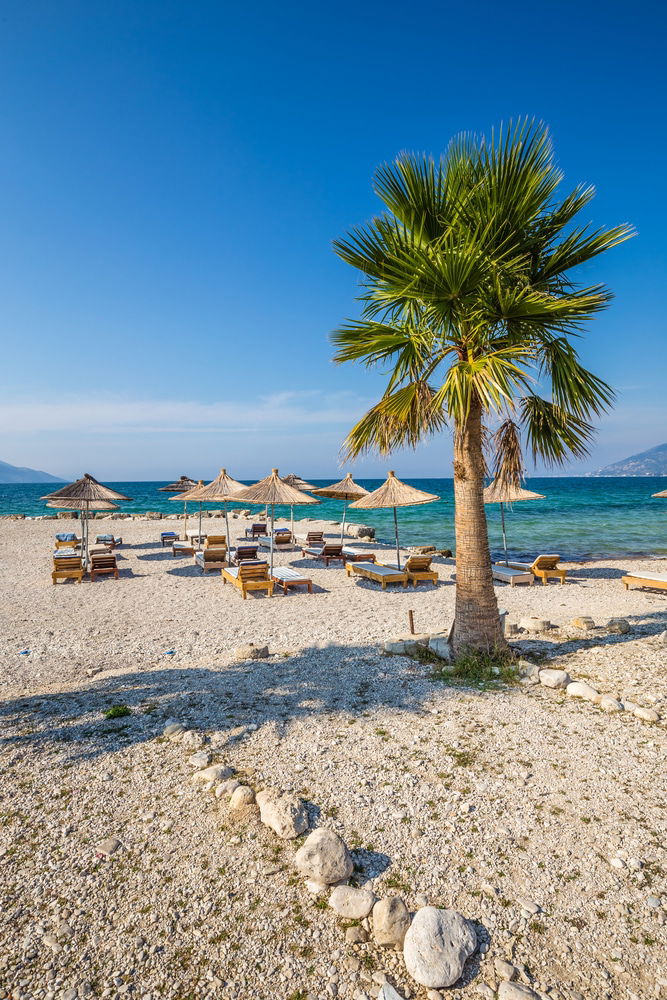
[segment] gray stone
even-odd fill
[[[452,658],[452,648],[447,638],[443,637],[434,637],[429,639],[428,647],[433,654],[443,661],[449,662]]]
[[[308,827],[308,816],[303,800],[289,793],[283,793],[273,788],[259,792],[255,797],[260,809],[260,818],[263,823],[268,826],[282,839],[293,839],[306,831]]]
[[[109,857],[113,855],[118,850],[123,846],[120,840],[113,837],[111,837],[106,839],[96,846],[95,851],[97,853]]]
[[[623,711],[623,706],[621,702],[609,695],[603,695],[600,699],[599,704],[600,708],[607,712],[614,712]]]
[[[353,926],[347,928],[345,932],[345,941],[350,944],[363,943],[367,941],[369,936],[367,931],[362,926]]]
[[[476,991],[478,995],[482,997],[486,1000],[493,1000],[496,996],[496,992],[492,987],[485,983],[482,983],[477,986]]]
[[[229,779],[219,783],[215,789],[215,795],[217,799],[225,796],[230,797],[232,796],[234,792],[241,784],[237,779]]]
[[[384,982],[382,985],[378,994],[378,1000],[404,1000],[403,996],[397,992],[393,986],[389,982]]]
[[[204,750],[200,750],[191,755],[188,759],[188,764],[198,770],[207,767],[211,761],[211,752]]]
[[[631,627],[628,621],[623,618],[612,618],[606,623],[606,627],[609,632],[616,634],[627,634],[631,631]]]
[[[498,992],[498,1000],[540,1000],[540,995],[527,986],[513,982],[504,982],[500,984]]]
[[[509,981],[516,979],[518,974],[517,968],[511,963],[498,958],[494,962],[494,969],[497,976],[500,980]]]
[[[427,1000],[442,1000],[443,995],[440,991],[436,990],[428,990],[426,994]]]
[[[269,650],[268,646],[258,646],[253,643],[248,643],[236,648],[234,652],[235,657],[237,660],[260,659],[269,657]]]
[[[335,832],[324,828],[319,828],[311,833],[296,854],[294,859],[296,867],[311,880],[331,885],[348,879],[352,873],[354,865],[352,859],[345,843]]]
[[[519,627],[530,633],[540,633],[551,628],[551,623],[549,620],[536,617],[528,617],[520,619],[519,623]]]
[[[329,899],[329,905],[338,915],[348,919],[363,919],[369,915],[376,900],[375,896],[372,891],[345,886],[339,886],[334,888]]]
[[[565,670],[548,668],[539,671],[539,680],[542,685],[554,689],[559,689],[566,688],[571,681],[570,675]]]
[[[654,723],[659,721],[659,715],[655,710],[638,706],[637,706],[632,713],[635,717],[641,720]]]
[[[568,696],[581,698],[590,702],[597,703],[601,697],[596,689],[584,682],[573,682],[567,685],[566,692]]]
[[[402,897],[398,896],[381,898],[374,906],[372,912],[373,928],[373,935],[376,943],[383,946],[392,947],[396,945],[402,945],[411,921],[409,912]]]
[[[517,902],[523,910],[526,910],[529,914],[533,915],[539,913],[541,908],[536,902],[525,897],[518,897]]]
[[[572,627],[585,631],[593,629],[595,625],[594,619],[589,616],[582,616],[572,619],[571,624]]]
[[[186,727],[180,723],[173,723],[166,726],[163,732],[163,736],[167,738],[171,738],[179,735],[186,731]]]
[[[244,785],[240,785],[232,792],[230,803],[230,808],[235,809],[245,808],[251,805],[255,802],[255,793],[251,787]]]
[[[432,907],[425,907],[416,913],[406,934],[404,945],[404,959],[407,971],[421,985],[431,988],[440,988],[452,986],[460,978],[466,961],[477,947],[477,938],[474,930],[467,920],[457,911]]]
[[[192,781],[205,783],[212,781],[217,783],[232,777],[234,773],[233,768],[223,765],[217,764],[205,768],[196,772],[192,777]]]

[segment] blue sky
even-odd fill
[[[607,281],[617,296],[612,308],[594,323],[580,347],[584,360],[618,389],[618,406],[602,423],[591,460],[568,467],[572,475],[665,441],[664,302],[665,249],[664,8],[656,3],[600,3],[354,4],[179,2],[71,2],[4,5],[0,18],[0,193],[0,298],[3,348],[0,370],[0,459],[69,476],[88,470],[104,479],[212,476],[223,463],[239,479],[263,475],[274,463],[312,477],[334,475],[344,432],[382,390],[382,376],[331,363],[330,331],[355,312],[356,274],[331,252],[331,241],[378,210],[370,184],[375,167],[405,149],[440,153],[452,135],[464,129],[482,131],[514,115],[533,115],[549,123],[568,187],[585,180],[599,189],[588,216],[597,225],[631,221],[640,235],[589,269],[585,277]],[[403,475],[450,475],[451,445],[446,435],[390,462]],[[356,464],[357,475],[381,474],[389,463],[371,457]]]

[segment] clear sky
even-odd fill
[[[608,281],[617,296],[612,308],[594,323],[581,347],[584,360],[619,390],[618,408],[603,421],[591,460],[568,468],[574,475],[667,440],[664,299],[666,252],[664,77],[666,11],[662,3],[562,2],[395,3],[390,0],[336,4],[150,0],[29,1],[0,7],[0,324],[0,459],[73,477],[87,471],[107,480],[213,476],[222,463],[239,479],[263,476],[273,464],[316,478],[335,474],[343,434],[380,392],[384,379],[361,368],[332,366],[328,333],[355,310],[356,274],[332,253],[331,241],[378,210],[370,183],[375,166],[405,149],[439,154],[458,130],[484,131],[513,115],[533,115],[549,123],[568,187],[584,180],[599,189],[588,216],[596,224],[634,223],[640,235],[590,268],[586,277]],[[390,462],[403,475],[450,475],[450,442],[445,436]],[[379,475],[390,463],[372,458],[356,463],[356,475]]]

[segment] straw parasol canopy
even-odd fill
[[[652,495],[653,498],[667,498],[667,490],[665,491],[658,492]]]
[[[315,489],[314,485],[306,481],[301,477],[294,473],[290,473],[282,478],[283,482],[300,490],[313,490]]]
[[[341,543],[344,537],[347,507],[350,502],[368,495],[369,491],[355,482],[352,477],[351,473],[347,473],[343,480],[326,487],[314,489],[313,491],[316,495],[334,499],[338,499],[343,501],[343,516],[341,530]]]
[[[159,488],[159,492],[168,492],[180,494],[187,492],[196,487],[198,483],[189,477],[182,475],[178,481]],[[187,500],[183,500],[184,506],[183,512],[184,522],[184,533],[183,540],[187,542]],[[172,499],[182,499],[182,497],[176,497]]]
[[[494,480],[489,486],[484,489],[483,496],[485,504],[500,503],[503,543],[505,558],[505,564],[508,565],[508,558],[505,519],[505,506],[518,502],[531,499],[545,499],[544,495],[525,489],[517,485],[507,484],[502,484]]]
[[[53,493],[40,498],[46,501],[48,508],[79,510],[81,514],[82,530],[82,545],[84,557],[87,563],[88,543],[88,524],[90,510],[117,510],[119,506],[114,500],[127,501],[132,499],[100,483],[91,474],[85,474],[81,478]]]
[[[370,509],[393,508],[397,559],[397,567],[401,569],[397,511],[397,507],[420,505],[440,500],[439,496],[415,488],[397,478],[394,471],[390,471],[384,484],[374,491],[364,496],[350,504],[350,509]]]
[[[227,547],[231,547],[231,539],[229,529],[227,502],[233,498],[235,493],[247,487],[228,475],[226,469],[222,468],[216,478],[208,484],[204,485],[202,481],[193,489],[182,495],[180,499],[192,500],[199,503],[200,507],[199,533],[201,538],[201,526],[202,504],[223,501],[227,535]]]
[[[274,510],[276,504],[287,505],[320,504],[319,500],[290,485],[280,478],[278,470],[274,468],[269,476],[250,486],[243,489],[232,495],[234,501],[241,501],[256,504],[265,504],[271,506],[270,561],[270,571],[273,571]]]

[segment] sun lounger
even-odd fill
[[[628,573],[621,578],[626,590],[632,585],[649,588],[667,590],[667,574],[655,574],[648,572],[640,573]]]
[[[205,533],[199,533],[198,529],[190,529],[186,532],[188,540],[193,544],[200,545],[206,540],[207,536]]]
[[[292,547],[292,538],[291,533],[287,532],[286,534],[275,534],[273,542],[274,549],[283,549]],[[263,535],[265,536],[260,536],[256,539],[259,545],[264,548],[271,548],[271,537]]]
[[[123,544],[123,540],[122,537],[116,537],[112,534],[97,534],[95,540],[95,544],[100,543],[108,546],[112,549]]]
[[[346,572],[348,576],[355,574],[381,584],[384,591],[388,583],[401,583],[405,589],[409,580],[407,572],[398,570],[378,563],[374,564],[369,562],[348,562],[346,565]]]
[[[161,535],[160,535],[162,547],[165,547],[165,545],[171,545],[176,540],[178,540],[179,536],[177,532],[171,531],[161,532]]]
[[[307,547],[302,549],[302,556],[309,555],[317,559],[323,560],[328,567],[330,561],[340,561],[345,562],[345,558],[342,551],[343,547],[341,544],[334,544],[329,543],[316,547]]]
[[[91,555],[91,567],[90,572],[91,580],[94,581],[98,575],[113,575],[117,580],[119,577],[119,572],[117,567],[115,555],[107,553],[96,553]]]
[[[302,574],[297,570],[291,567],[274,567],[272,575],[272,578],[280,587],[281,585],[286,596],[289,587],[300,586],[300,585],[307,586],[309,593],[312,593],[312,580]]]
[[[227,551],[225,546],[213,547],[204,548],[202,551],[195,553],[195,563],[205,572],[217,569],[221,569],[227,565]]]
[[[248,545],[242,546],[240,545],[235,548],[230,549],[229,555],[230,561],[236,565],[240,565],[242,562],[253,561],[257,561],[258,545]]]
[[[432,582],[435,587],[439,581],[439,576],[437,572],[431,569],[432,556],[410,555],[406,560],[401,569],[407,573],[409,581],[416,587],[419,582]],[[398,565],[391,563],[384,563],[383,565],[393,570],[398,570]]]
[[[553,554],[544,554],[538,556],[532,564],[511,561],[509,567],[531,573],[542,580],[543,585],[547,585],[549,576],[560,579],[561,585],[565,582],[567,570],[559,567],[560,556]]]
[[[204,549],[212,547],[216,548],[227,547],[227,540],[226,535],[211,535],[205,536]]]
[[[265,562],[257,562],[253,563],[244,563],[235,567],[222,568],[221,573],[224,583],[230,582],[242,592],[243,599],[247,598],[247,592],[251,591],[262,590],[268,591],[268,596],[272,596],[275,583],[269,576],[269,568]]]
[[[266,523],[253,523],[250,527],[245,529],[245,537],[255,539],[261,535],[265,535],[267,531],[267,527]]]
[[[188,541],[174,541],[172,545],[172,556],[189,555],[194,555],[195,550],[193,545]]]
[[[324,537],[324,533],[321,531],[311,531],[304,534],[296,534],[296,542],[304,547],[317,546],[321,546],[325,544]]]
[[[62,550],[55,553],[53,558],[52,583],[55,585],[58,579],[74,579],[80,584],[86,571],[80,555],[72,550],[68,550],[64,553]]]
[[[343,559],[346,564],[349,561],[362,561],[374,563],[376,562],[376,557],[375,553],[371,552],[351,546],[343,545],[342,550]]]
[[[499,564],[493,564],[492,569],[493,579],[514,586],[521,583],[534,584],[535,579],[531,570],[522,570]]]
[[[55,537],[55,548],[60,549],[75,548],[81,545],[81,538],[74,533],[58,533]]]

